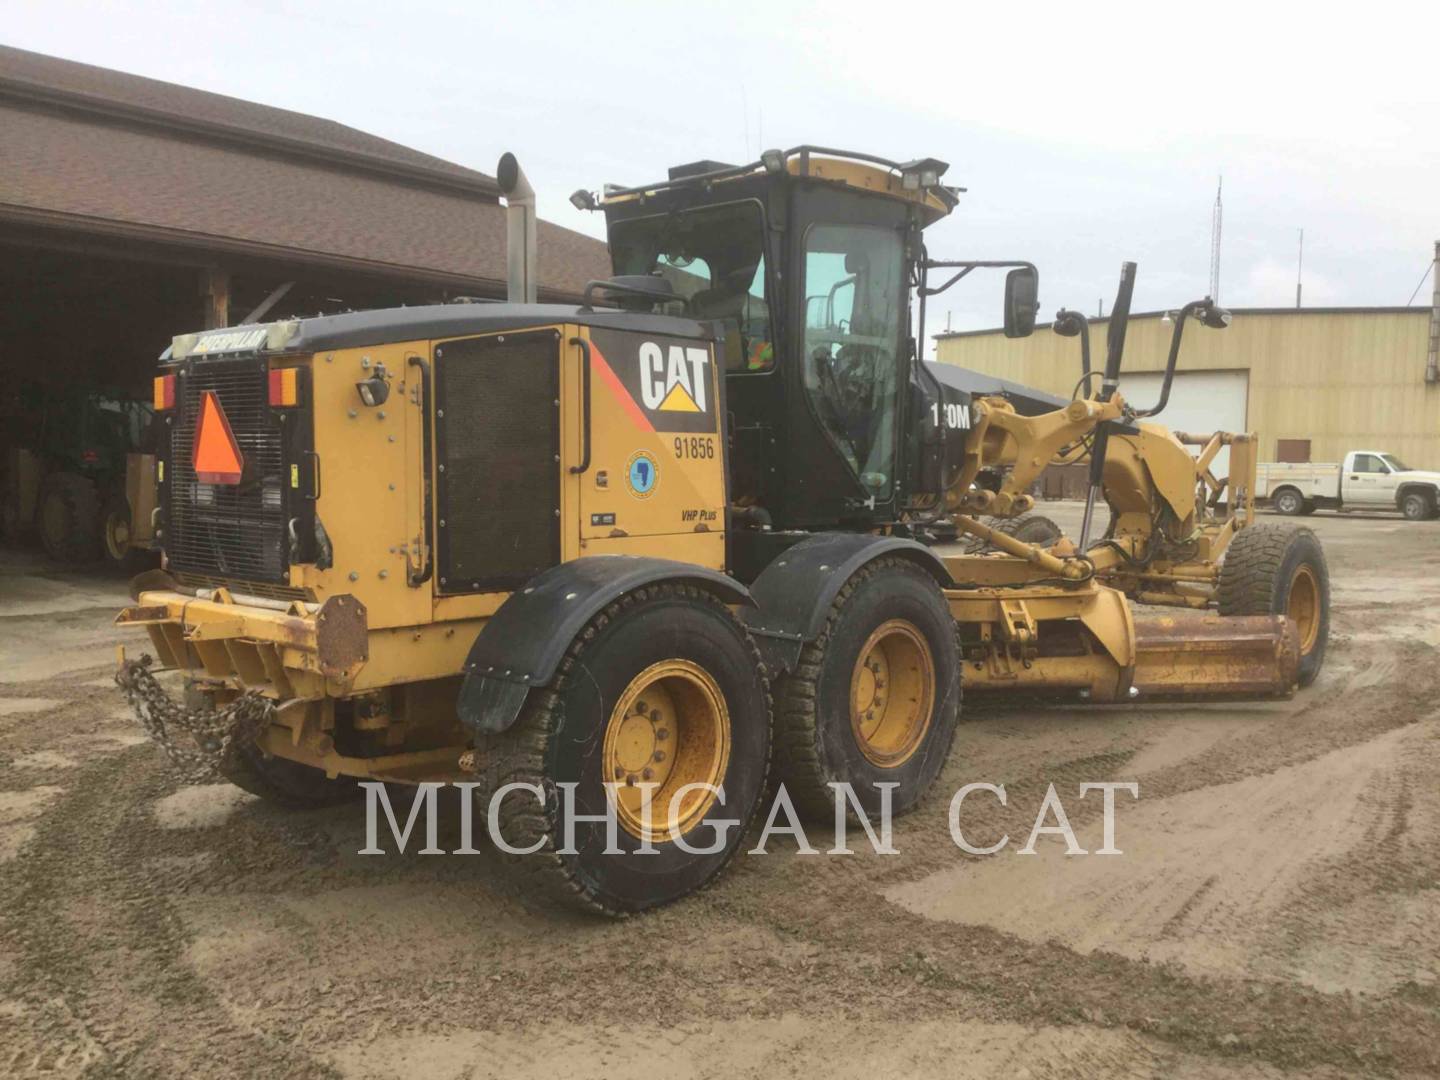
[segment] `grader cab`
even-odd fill
[[[573,198],[606,214],[615,273],[581,307],[533,304],[525,180],[511,158],[501,172],[519,215],[511,301],[373,311],[177,336],[155,391],[168,436],[157,466],[165,569],[137,579],[120,624],[146,630],[160,666],[186,673],[187,704],[166,698],[147,659],[124,663],[118,677],[145,724],[179,760],[291,807],[351,798],[356,777],[402,782],[467,780],[551,897],[616,914],[678,899],[713,878],[737,850],[773,770],[801,810],[831,818],[837,785],[847,785],[862,812],[912,810],[939,774],[959,720],[961,689],[1082,703],[1291,694],[1322,662],[1329,594],[1322,553],[1308,530],[1271,535],[1252,523],[1233,462],[1227,508],[1203,496],[1215,435],[1196,458],[1163,428],[1141,421],[1117,391],[1124,337],[1112,330],[1106,369],[1053,411],[1023,415],[1001,396],[974,396],[936,379],[919,358],[924,299],[978,269],[1007,269],[1005,324],[1016,337],[1034,329],[1038,278],[1028,262],[932,262],[922,235],[957,204],[938,160],[894,161],[805,146],[738,167],[706,162],[673,170],[667,181]],[[1086,460],[1113,520],[1103,536],[1028,542],[1006,526],[1033,508],[1027,485],[1054,460]],[[985,548],[965,555],[922,543],[943,519]],[[1173,615],[1139,618],[1128,601],[1169,603]],[[1222,322],[1205,301],[1181,314]],[[1253,552],[1236,549],[1248,534],[1265,534]]]

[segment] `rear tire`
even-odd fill
[[[265,754],[254,745],[237,749],[219,768],[222,776],[239,788],[283,809],[299,811],[319,809],[355,801],[363,791],[351,778],[330,779],[319,769]],[[184,701],[188,709],[214,709],[214,697],[194,681],[186,683]]]
[[[710,884],[736,854],[761,803],[767,780],[771,740],[770,698],[763,665],[751,639],[726,606],[711,594],[688,585],[665,584],[639,589],[607,607],[575,638],[550,685],[533,689],[514,728],[500,735],[483,737],[476,743],[484,764],[477,813],[487,814],[492,796],[508,783],[537,784],[545,794],[543,805],[532,790],[509,790],[499,804],[500,835],[509,846],[535,853],[506,856],[531,899],[608,915],[624,915],[675,901]],[[573,784],[576,816],[606,813],[606,782],[617,784],[618,854],[606,855],[606,824],[576,820],[573,851],[566,853],[561,784]],[[651,832],[645,833],[638,784],[659,784],[652,797]],[[681,785],[704,783],[721,788],[723,799],[696,787],[668,813]],[[685,851],[667,834],[670,825],[686,844],[702,853]],[[657,854],[636,854],[647,835]]]
[[[1277,513],[1286,516],[1299,516],[1304,510],[1306,501],[1298,490],[1291,488],[1283,488],[1273,496],[1273,506]]]
[[[1421,521],[1426,520],[1434,514],[1435,502],[1433,496],[1425,492],[1413,491],[1406,494],[1401,500],[1400,509],[1405,519],[1413,521]]]
[[[1327,564],[1318,538],[1308,527],[1279,523],[1253,525],[1238,532],[1227,551],[1220,572],[1218,595],[1220,615],[1286,615],[1296,622],[1300,634],[1301,650],[1298,680],[1301,687],[1312,684],[1323,666],[1329,631],[1330,586]]]
[[[943,594],[930,575],[906,559],[879,559],[858,571],[836,597],[821,636],[805,646],[794,671],[777,688],[777,771],[798,809],[816,820],[833,820],[836,793],[829,783],[848,782],[868,816],[881,808],[881,783],[899,784],[891,793],[892,814],[899,815],[914,808],[932,785],[948,757],[958,721],[961,690],[957,631]]]
[[[236,786],[280,808],[296,811],[316,810],[356,801],[364,791],[352,778],[342,777],[331,779],[321,770],[274,756],[267,757],[255,746],[247,746],[234,753],[221,769],[222,775]]]
[[[1038,544],[1043,547],[1049,547],[1063,537],[1063,530],[1051,519],[1040,514],[1027,513],[1015,518],[992,520],[989,524],[995,531],[1029,544]],[[994,546],[978,538],[973,538],[967,553],[978,554],[997,550]]]
[[[6,546],[19,547],[26,545],[33,537],[33,523],[22,518],[20,497],[17,492],[10,492],[0,499],[0,539]]]
[[[98,497],[93,482],[75,473],[58,473],[47,478],[40,496],[37,518],[43,547],[51,558],[68,564],[89,564],[100,558]]]

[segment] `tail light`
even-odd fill
[[[293,367],[287,368],[271,368],[268,374],[268,393],[269,405],[273,407],[292,407],[298,404],[298,384],[297,369]]]
[[[165,411],[175,408],[175,375],[156,376],[153,381],[153,406],[156,411]]]

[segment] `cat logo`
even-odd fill
[[[593,371],[614,393],[616,400],[638,430],[651,432],[705,434],[717,431],[719,390],[712,347],[701,339],[596,327],[590,331],[590,357]]]
[[[652,340],[640,344],[638,352],[641,396],[646,408],[655,411],[701,413],[706,412],[706,366],[710,359],[708,349],[670,344],[668,353]]]

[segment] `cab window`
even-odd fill
[[[755,203],[738,203],[613,223],[609,238],[616,274],[661,274],[686,301],[686,314],[694,319],[723,321],[740,336],[740,348],[727,354],[727,371],[760,372],[771,370],[775,362],[770,313],[766,302],[763,217]]]
[[[1378,456],[1370,454],[1357,454],[1354,463],[1354,472],[1365,474],[1384,474],[1389,471]]]
[[[897,231],[874,226],[815,225],[806,234],[804,273],[804,376],[806,389],[821,421],[867,491],[877,498],[888,498],[893,487],[897,398],[899,390],[899,349],[906,312],[902,241]]]

